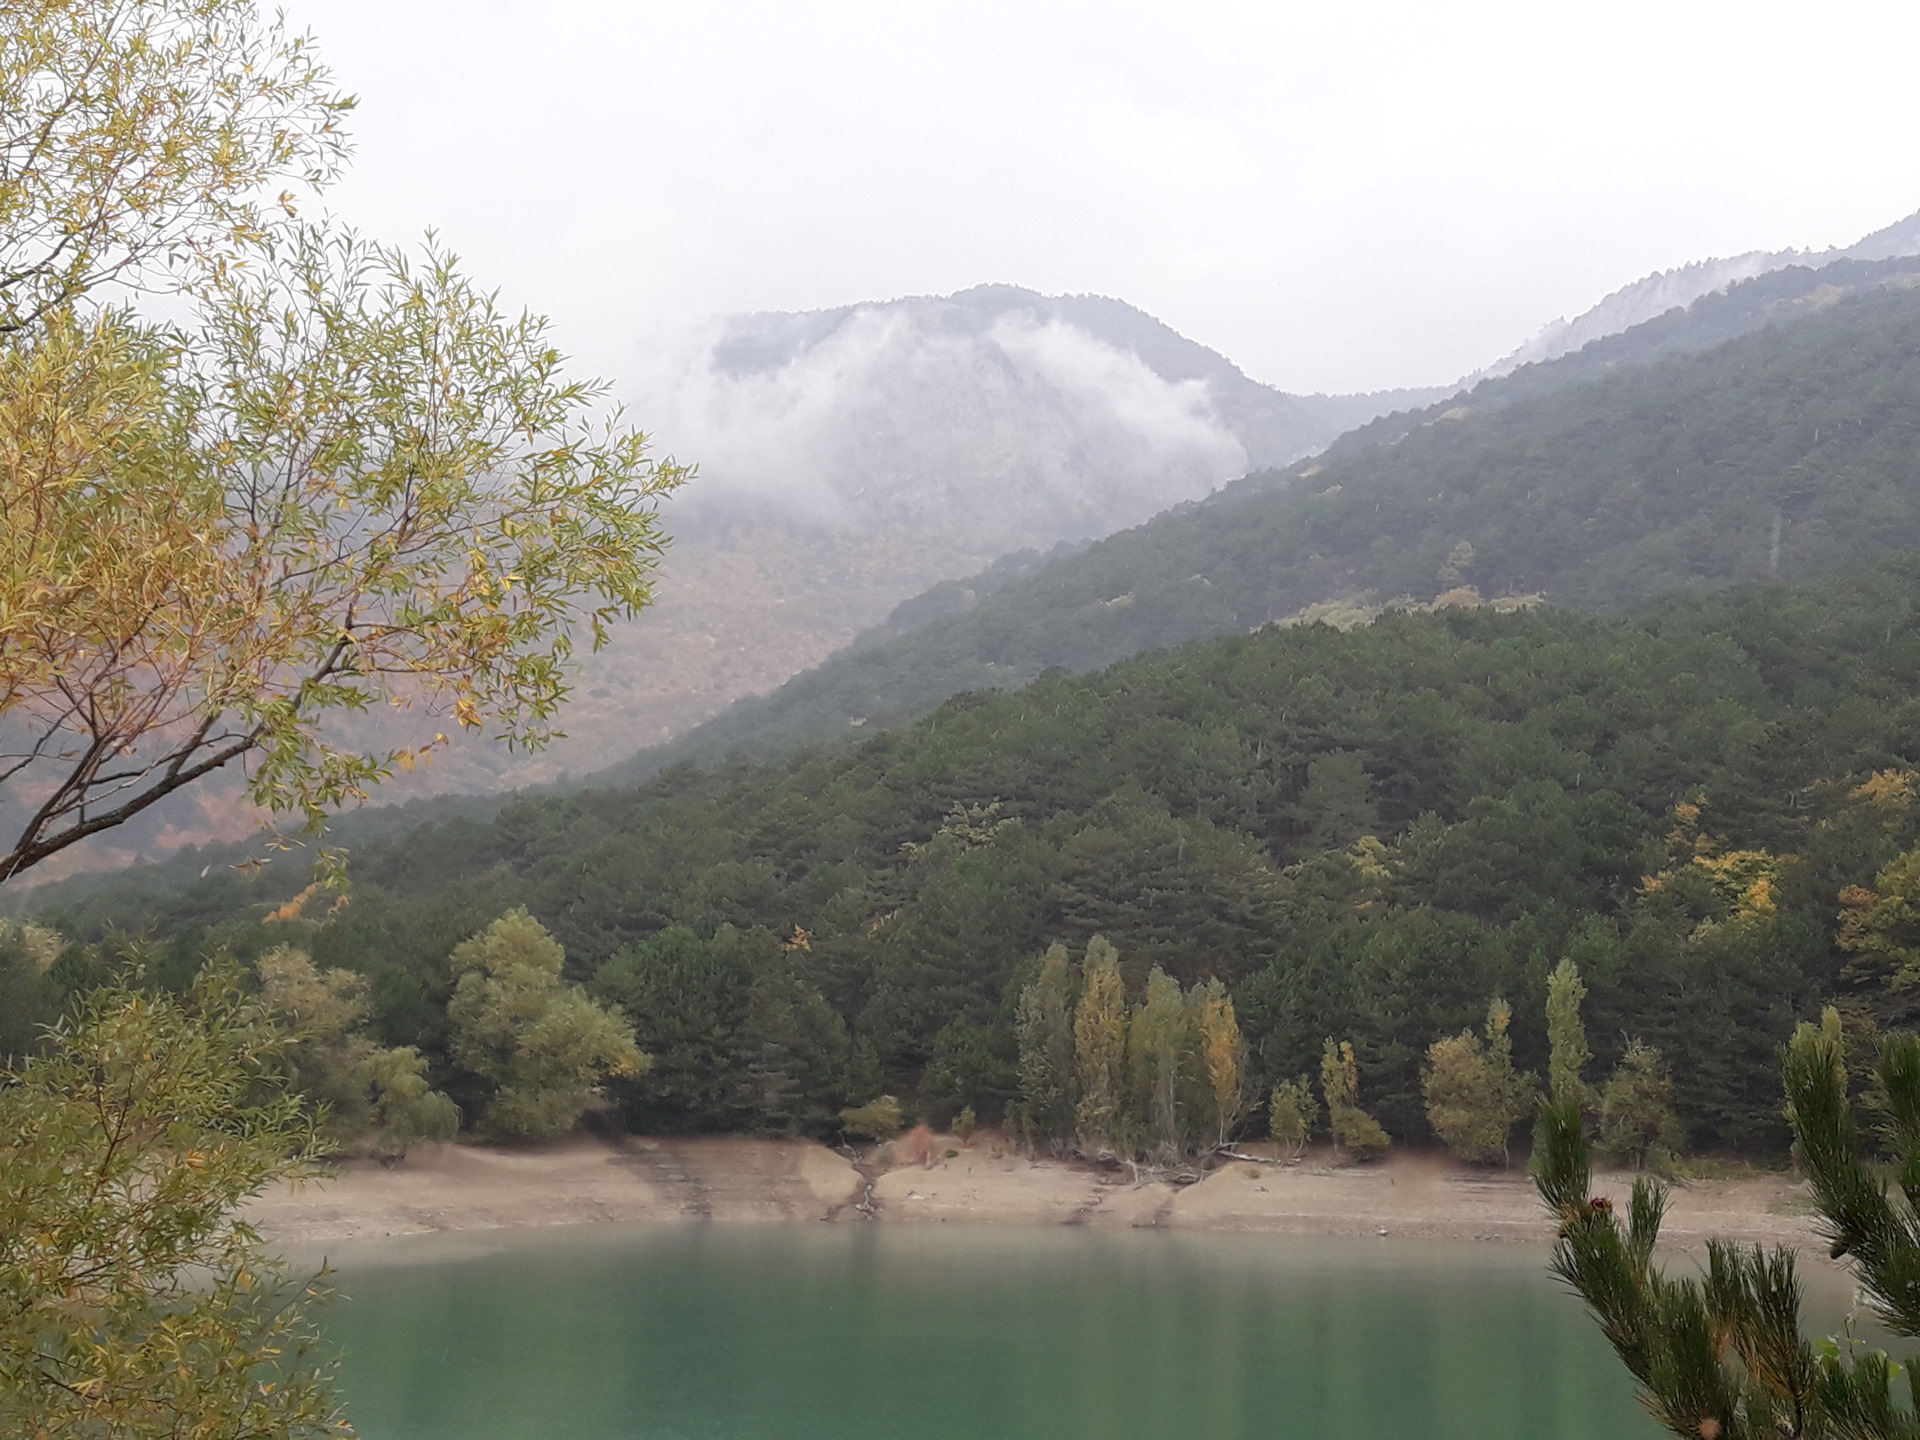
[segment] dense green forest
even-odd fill
[[[1777,1051],[1796,1023],[1837,997],[1865,1024],[1910,1021],[1898,921],[1841,935],[1841,910],[1903,893],[1899,860],[1920,838],[1912,770],[1920,765],[1920,558],[1904,556],[1838,580],[1673,596],[1628,618],[1566,611],[1389,613],[1364,629],[1277,625],[999,694],[960,695],[917,724],[826,753],[709,772],[681,766],[639,786],[515,804],[489,824],[455,820],[359,850],[349,900],[306,893],[293,873],[214,871],[153,912],[151,895],[105,896],[46,920],[81,941],[145,927],[148,975],[178,985],[219,947],[248,958],[287,943],[366,978],[378,1041],[420,1048],[437,1084],[474,1114],[487,1094],[450,1048],[453,947],[521,904],[565,946],[565,974],[629,1017],[653,1069],[614,1086],[628,1123],[650,1129],[829,1130],[841,1108],[890,1092],[914,1115],[1000,1117],[1017,1098],[1015,1008],[1050,944],[1111,940],[1129,995],[1141,996],[1153,966],[1185,986],[1220,979],[1236,1005],[1252,1092],[1317,1068],[1329,1036],[1353,1041],[1363,1102],[1398,1140],[1427,1139],[1419,1068],[1430,1042],[1480,1024],[1495,994],[1510,1002],[1516,1063],[1544,1070],[1546,977],[1571,957],[1589,985],[1586,1019],[1602,1067],[1639,1039],[1670,1056],[1689,1144],[1771,1154],[1782,1145]],[[73,949],[38,980],[15,966],[12,990],[81,985],[106,962],[101,947]]]
[[[1920,293],[1911,286],[1911,260],[1787,270],[1743,284],[1546,365],[1530,366],[1416,414],[1386,417],[1347,436],[1322,459],[1246,480],[1043,567],[1009,566],[909,601],[893,624],[767,696],[741,702],[710,722],[599,777],[602,783],[628,783],[680,759],[764,758],[793,745],[914,718],[957,691],[1022,685],[1052,667],[1088,671],[1140,652],[1236,632],[1332,599],[1428,598],[1467,585],[1486,595],[1541,593],[1557,606],[1615,609],[1670,590],[1827,574],[1865,554],[1920,545],[1920,472],[1913,439],[1920,398]]]

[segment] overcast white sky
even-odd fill
[[[1652,270],[1750,249],[1841,245],[1920,207],[1920,124],[1911,65],[1920,48],[1920,4],[1544,2],[1132,3],[676,0],[289,0],[289,19],[314,31],[345,86],[361,95],[354,174],[329,197],[333,212],[388,240],[432,227],[511,302],[551,313],[565,345],[617,384],[674,330],[716,312],[813,308],[998,282],[1124,297],[1283,389],[1338,390],[1445,382],[1498,357],[1539,327]]]

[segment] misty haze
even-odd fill
[[[1528,11],[1486,4],[783,6],[332,0],[17,0],[0,31],[0,1414],[0,1435],[408,1440],[895,1440],[1435,1437],[1440,1440],[1915,1440],[1920,1235],[1920,184],[1907,100],[1920,12],[1858,0],[1807,17],[1713,4]]]

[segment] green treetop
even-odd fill
[[[1592,1104],[1592,1091],[1581,1076],[1581,1069],[1592,1059],[1580,1013],[1587,991],[1574,960],[1565,957],[1549,975],[1546,1011],[1550,1051],[1549,1068],[1549,1093],[1554,1102],[1573,1101],[1586,1108]]]
[[[636,1047],[631,1026],[561,979],[565,951],[523,908],[511,911],[453,950],[450,962],[459,982],[447,1011],[455,1029],[454,1058],[495,1087],[479,1127],[497,1138],[535,1138],[567,1133],[585,1112],[590,1090],[608,1076],[637,1076],[650,1062]]]

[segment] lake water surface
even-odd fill
[[[1364,1241],[1074,1230],[795,1224],[774,1226],[584,1227],[559,1232],[408,1240],[335,1253],[347,1299],[326,1313],[325,1326],[343,1348],[348,1410],[366,1440],[1021,1440],[1030,1437],[1370,1440],[1642,1440],[1657,1433],[1582,1307],[1544,1274],[1545,1248],[1385,1239]]]

